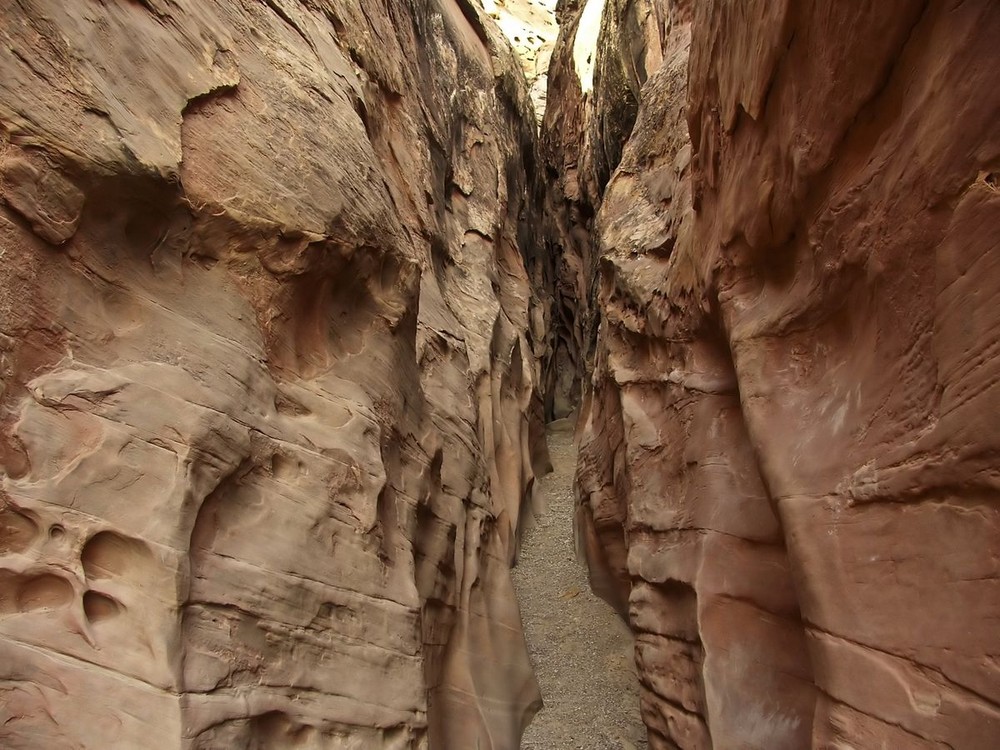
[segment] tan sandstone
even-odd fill
[[[534,286],[537,269],[533,117],[519,66],[492,20],[467,0],[415,2],[69,2],[25,0],[0,7],[0,320],[3,378],[3,475],[0,508],[0,744],[5,748],[512,748],[539,701],[508,573],[536,472],[545,467],[540,383],[547,310]]]

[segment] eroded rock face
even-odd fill
[[[1000,13],[993,3],[735,3],[671,4],[663,62],[641,88],[636,123],[597,214],[600,331],[581,428],[580,531],[598,590],[630,615],[651,747],[730,748],[995,747],[1000,741],[1000,677],[996,671],[1000,509],[992,469],[998,449],[997,283],[1000,141],[995,126],[1000,109],[993,49],[1000,38]],[[634,40],[602,39],[598,57],[638,44]]]
[[[552,54],[558,33],[558,26],[554,11],[558,0],[483,0],[484,8],[508,38],[517,57],[520,61],[528,84],[537,119],[541,123],[547,102],[548,72]]]
[[[231,2],[60,3],[38,1],[7,8],[0,26],[0,326],[2,330],[4,475],[0,505],[0,646],[4,685],[0,741],[5,748],[71,747],[169,748],[514,747],[539,698],[524,647],[508,573],[535,473],[545,462],[538,386],[548,313],[533,291],[538,230],[526,164],[534,161],[534,124],[518,65],[493,23],[466,0],[363,3]]]
[[[551,332],[552,352],[545,390],[550,414],[559,418],[573,412],[583,400],[593,365],[599,317],[596,309],[599,247],[594,223],[610,174],[616,169],[636,118],[639,92],[647,77],[661,65],[668,21],[666,9],[650,1],[588,0],[560,3],[557,12],[561,28],[550,68],[549,99],[541,131],[543,164],[546,181],[545,202],[546,242],[555,261],[550,285],[555,303]]]

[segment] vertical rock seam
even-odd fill
[[[546,468],[541,389],[549,311],[541,253],[535,121],[521,69],[493,21],[469,0],[203,2],[162,0],[107,4],[17,0],[0,9],[0,356],[3,375],[0,507],[0,744],[5,748],[332,748],[513,748],[539,702],[509,575],[536,474]]]
[[[596,54],[594,91],[585,97],[569,72],[569,48],[580,5],[567,3],[552,70],[543,159],[556,186],[548,196],[550,243],[562,247],[556,315],[557,356],[573,362],[582,391],[577,533],[587,555],[593,587],[629,618],[634,634],[650,748],[956,748],[984,750],[1000,746],[1000,680],[996,627],[1000,612],[1000,509],[996,465],[1000,449],[1000,308],[998,67],[1000,8],[988,0],[825,3],[820,2],[607,2]]]

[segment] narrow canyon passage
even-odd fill
[[[139,2],[10,0],[0,12],[0,750],[999,750],[1000,728],[1000,17],[999,0],[756,1],[710,0],[143,0]],[[575,513],[600,595],[628,604],[629,624],[592,591],[573,542]]]
[[[526,639],[545,705],[529,726],[522,741],[521,750],[637,750],[646,748],[645,731],[640,718],[631,633],[609,605],[591,593],[585,568],[574,552],[572,515],[574,504],[572,483],[576,462],[572,422],[563,419],[549,426],[548,442],[554,470],[540,481],[543,510],[523,541],[519,562],[512,574],[520,606]]]

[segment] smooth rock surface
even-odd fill
[[[410,748],[513,748],[539,701],[508,573],[537,472],[546,467],[539,385],[548,312],[538,279],[534,121],[519,63],[489,17],[467,0],[365,2],[127,2],[107,4],[24,0],[0,8],[0,343],[3,380],[2,498],[0,502],[0,744],[5,748]]]
[[[997,67],[1000,9],[991,2],[747,3],[656,3],[667,15],[660,67],[648,71],[624,145],[619,132],[592,133],[585,149],[597,205],[592,244],[570,251],[585,286],[598,287],[597,320],[566,315],[577,333],[600,330],[584,375],[578,532],[588,552],[594,589],[626,613],[637,636],[636,654],[651,748],[992,748],[1000,745],[1000,696],[996,628],[1000,604],[1000,507],[995,467],[1000,442],[997,314],[1000,144]],[[597,51],[597,72],[622,59],[621,50],[654,47],[648,27],[628,29],[609,2]],[[597,74],[592,102],[550,96],[549,112],[566,112],[598,129],[601,98],[627,108],[634,87],[604,90]],[[558,179],[565,185],[578,182],[567,157]],[[600,160],[615,171],[605,185]]]

